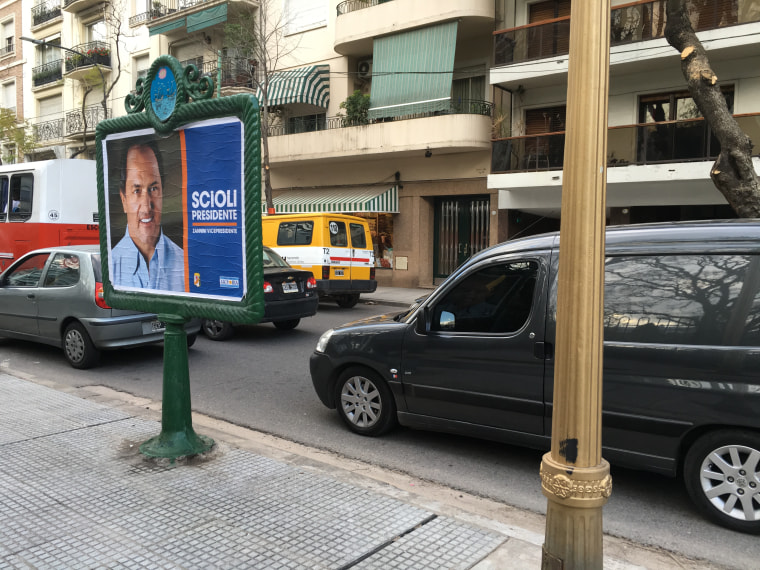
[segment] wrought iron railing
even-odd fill
[[[67,112],[65,116],[65,132],[66,136],[75,136],[83,133],[86,125],[87,131],[94,136],[95,126],[102,120],[108,118],[111,114],[110,110],[106,113],[102,105],[92,105],[85,108],[83,113],[81,109]]]
[[[32,16],[32,26],[37,26],[58,17],[62,16],[61,7],[61,0],[48,0],[33,7],[31,12]]]
[[[32,75],[33,87],[38,87],[62,79],[62,75],[63,59],[52,61],[36,67],[32,68]]]
[[[569,48],[570,21],[569,16],[500,31],[494,33],[494,60],[496,66],[505,65],[568,54]],[[667,0],[651,0],[627,5],[611,10],[611,42],[612,46],[664,37]],[[732,2],[705,2],[698,7],[697,3],[693,4],[694,9],[688,14],[695,31],[701,31],[760,21],[760,12],[756,8],[756,0],[736,0]]]
[[[111,51],[109,46],[106,42],[98,41],[94,41],[74,46],[72,49],[80,53],[79,54],[67,52],[65,63],[65,73],[69,73],[81,68],[91,66],[95,64],[111,67]]]
[[[607,155],[607,166],[612,167],[635,165],[711,160],[720,154],[720,145],[713,135],[709,126],[704,119],[683,120],[610,127],[608,131]],[[510,137],[492,141],[492,156],[491,173],[497,173],[525,171],[558,170],[563,168],[565,144],[565,131],[529,136]],[[740,127],[755,143],[752,152],[753,156],[760,154],[760,114],[734,115]]]
[[[389,2],[390,0],[347,0],[337,5],[337,14],[338,16],[377,5]]]
[[[63,138],[64,128],[64,119],[62,118],[55,119],[41,122],[39,122],[33,125],[35,141],[42,143],[49,141],[56,141]]]
[[[7,37],[5,45],[0,50],[0,58],[15,53],[15,44],[14,37]]]
[[[442,110],[438,107],[434,110],[419,112],[401,117],[389,117],[378,119],[350,119],[345,116],[324,117],[320,116],[305,118],[291,118],[288,123],[270,125],[267,131],[268,136],[277,136],[335,129],[356,126],[370,125],[380,123],[444,115],[467,114],[483,115],[491,117],[493,113],[493,103],[481,100],[466,100],[451,98],[448,108]]]
[[[203,74],[211,76],[217,82],[221,70],[221,87],[241,87],[254,88],[258,73],[257,67],[254,61],[246,58],[228,57],[223,57],[221,63],[217,60],[203,62],[199,69]]]

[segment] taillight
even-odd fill
[[[316,279],[312,276],[310,276],[307,280],[306,285],[307,289],[313,289],[317,288],[317,284]]]
[[[265,293],[269,293],[273,292],[273,288],[271,284],[270,283],[265,281],[263,284],[263,288]]]
[[[100,282],[96,282],[95,287],[95,299],[96,305],[104,309],[111,309],[110,305],[107,305],[104,299],[104,293],[103,284]]]
[[[375,280],[375,266],[371,266],[370,269],[370,280]]]
[[[330,266],[322,266],[322,279],[325,280],[329,280],[330,276]]]

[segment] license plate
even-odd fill
[[[165,323],[161,321],[157,320],[155,320],[150,323],[151,327],[151,331],[154,332],[164,331],[166,327]]]
[[[293,282],[286,282],[282,284],[283,292],[286,293],[291,293],[298,292],[298,287],[297,283]]]
[[[342,269],[336,269],[335,272],[335,276],[340,277],[344,276],[344,270]]]

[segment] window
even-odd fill
[[[465,101],[485,101],[486,84],[485,69],[485,65],[472,66],[474,67],[455,69],[454,71],[452,87],[452,98],[455,105],[460,104]]]
[[[29,173],[24,173],[11,176],[10,181],[10,196],[11,208],[9,216],[11,221],[23,221],[27,220],[31,217],[34,179],[33,174]]]
[[[38,102],[39,107],[38,117],[40,121],[48,121],[61,118],[62,108],[63,110],[62,99],[62,95],[58,95],[41,99]]]
[[[15,113],[16,111],[16,84],[14,80],[3,84],[0,88],[0,95],[2,99],[1,103],[3,107],[8,109]]]
[[[107,28],[104,20],[98,20],[85,25],[85,38],[88,43],[98,41],[103,42],[107,42]]]
[[[507,333],[519,331],[526,323],[531,311],[538,272],[538,263],[530,260],[506,262],[488,266],[472,273],[459,282],[435,307],[431,330],[458,332]]]
[[[2,44],[0,44],[0,56],[12,54],[15,52],[14,21],[10,20],[2,23]]]
[[[639,103],[638,132],[638,162],[652,162],[697,159],[716,157],[720,151],[720,145],[712,135],[709,125],[704,121],[695,103],[688,92],[677,92],[640,96]],[[730,112],[733,112],[734,92],[733,86],[725,86],[722,90]]]
[[[330,242],[331,246],[338,247],[348,247],[348,239],[345,222],[329,221]]]
[[[5,282],[8,286],[17,287],[36,287],[39,283],[42,271],[49,256],[48,252],[34,255],[26,260],[18,266],[6,277]]]
[[[326,129],[326,113],[318,114],[288,118],[287,134],[294,134],[324,130]]]
[[[760,341],[760,257],[747,255],[680,255],[670,256],[616,257],[607,260],[605,278],[604,340],[612,342],[630,342],[725,346],[756,346]]]
[[[133,68],[135,71],[135,83],[138,78],[147,79],[147,75],[150,65],[150,60],[149,55],[143,55],[134,58],[133,63]]]
[[[38,45],[36,51],[36,56],[38,65],[42,65],[61,60],[60,37],[49,40],[46,40],[45,45]]]
[[[327,3],[323,0],[284,0],[285,28],[285,34],[293,34],[328,25],[327,24]]]
[[[308,245],[312,243],[313,226],[313,222],[308,221],[302,222],[281,222],[278,229],[277,245]]]
[[[80,261],[77,255],[71,254],[57,253],[51,262],[45,277],[44,284],[45,287],[64,287],[76,285],[79,281],[80,271]]]
[[[366,240],[366,235],[364,227],[362,224],[350,223],[351,243],[353,248],[361,249],[365,249],[367,245]]]

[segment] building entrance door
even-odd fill
[[[466,260],[474,254],[489,246],[490,203],[489,196],[468,196],[452,198],[436,198],[435,213],[434,258],[434,274],[436,278],[445,277],[449,275]]]

